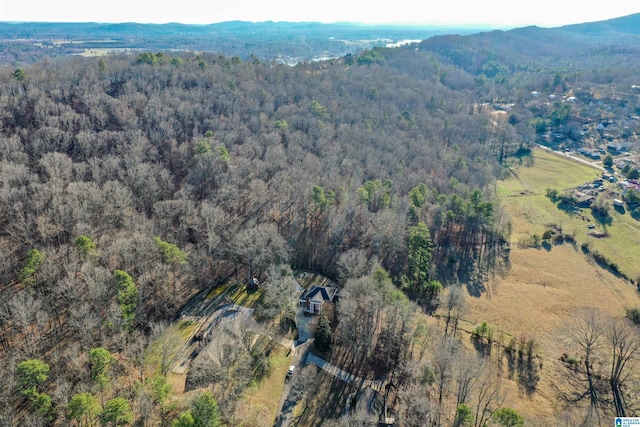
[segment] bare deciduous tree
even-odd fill
[[[338,269],[341,280],[345,281],[350,278],[360,278],[366,274],[368,259],[366,253],[363,249],[354,248],[340,254],[337,261]]]
[[[455,285],[449,287],[449,291],[444,298],[445,308],[447,311],[445,319],[445,335],[451,333],[454,337],[457,331],[459,320],[466,312],[468,305],[465,296],[465,292],[461,286]]]
[[[456,407],[461,404],[466,404],[470,398],[476,384],[480,378],[486,362],[483,358],[480,358],[474,354],[470,354],[463,350],[462,350],[457,353],[454,363],[454,369],[453,369],[456,386]]]
[[[586,416],[588,420],[596,420],[599,424],[605,398],[605,391],[602,379],[602,362],[597,353],[602,346],[603,326],[603,318],[600,312],[593,308],[589,308],[575,314],[565,328],[564,335],[569,344],[576,350],[576,354],[581,362],[575,370],[567,373],[571,389],[565,393],[566,399],[574,404],[587,398],[589,403],[589,409]]]
[[[474,403],[475,427],[479,427],[484,426],[493,412],[501,407],[506,397],[501,386],[502,379],[499,373],[493,366],[486,364],[483,369],[475,388],[475,399]]]
[[[269,265],[288,262],[289,256],[289,249],[287,243],[278,231],[276,226],[272,224],[259,224],[253,227],[244,228],[238,232],[233,241],[232,246],[232,250],[237,260],[247,266],[247,279],[252,278],[254,273],[266,269]]]
[[[636,372],[635,367],[640,351],[640,337],[637,328],[630,324],[629,320],[625,318],[611,318],[606,323],[604,329],[604,335],[605,341],[610,353],[609,358],[610,367],[609,372],[609,383],[611,390],[613,404],[616,416],[625,417],[634,412],[638,408],[637,397],[632,395],[633,389],[628,387],[633,379],[632,375]]]

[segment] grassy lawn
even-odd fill
[[[169,362],[173,361],[182,345],[187,342],[195,331],[197,323],[193,321],[178,321],[168,326],[147,348],[145,358],[148,373],[149,371],[151,376],[160,373],[163,359]]]
[[[498,192],[503,204],[512,216],[513,226],[512,242],[516,244],[534,234],[541,235],[553,224],[560,226],[568,234],[573,234],[578,244],[588,243],[590,248],[602,254],[607,258],[616,262],[622,272],[634,279],[640,277],[640,266],[636,261],[640,255],[640,222],[633,219],[628,212],[621,213],[612,209],[610,213],[612,218],[611,224],[601,224],[592,215],[590,209],[582,209],[580,216],[561,210],[545,196],[546,189],[556,189],[561,192],[572,188],[601,176],[600,171],[537,148],[534,152],[534,163],[533,167],[521,166],[512,168],[513,176],[509,179],[498,182]],[[609,237],[601,238],[589,236],[588,224],[595,224],[595,229],[608,233]]]
[[[228,280],[227,282],[215,288],[210,292],[206,295],[205,299],[210,300],[214,299],[220,295],[232,286],[234,281],[232,280]]]
[[[511,214],[514,223],[513,230],[514,234],[512,240],[516,243],[521,239],[536,234],[541,235],[552,224],[556,224],[562,227],[565,231],[578,233],[578,229],[587,228],[581,218],[569,214],[561,210],[545,196],[546,189],[558,189],[560,192],[574,188],[583,183],[593,180],[596,175],[596,170],[585,165],[580,164],[558,156],[543,150],[534,150],[534,166],[520,166],[512,168],[513,176],[498,183],[498,192],[503,204]]]
[[[289,349],[277,344],[270,354],[271,372],[269,376],[251,387],[245,392],[241,400],[238,404],[237,414],[237,418],[246,421],[248,425],[265,425],[272,426],[275,419],[276,413],[279,408],[281,396],[285,385],[285,377],[290,364],[291,356]]]
[[[596,250],[605,256],[610,260],[615,261],[621,271],[625,273],[630,279],[637,280],[640,276],[640,265],[637,261],[640,257],[640,222],[632,218],[628,212],[621,214],[616,211],[611,211],[612,221],[611,226],[601,226],[597,227],[609,233],[609,237],[605,238],[584,237],[592,250]]]
[[[303,287],[307,289],[313,286],[335,286],[335,283],[334,283],[326,277],[322,275],[304,270],[300,270],[293,272],[297,280]]]
[[[600,176],[600,171],[585,165],[537,148],[533,153],[535,164],[531,167],[525,165],[512,167],[511,169],[517,177],[499,182],[499,195],[508,196],[525,192],[544,193],[547,188],[555,188],[559,190],[567,190],[585,182],[593,180],[596,176]]]
[[[265,290],[263,288],[259,288],[255,290],[249,290],[244,286],[229,296],[235,304],[250,308],[254,308]]]

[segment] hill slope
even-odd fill
[[[491,71],[498,67],[513,70],[528,67],[557,67],[570,62],[575,65],[593,60],[595,56],[615,60],[615,54],[623,49],[630,54],[624,59],[629,59],[640,52],[638,45],[640,38],[640,13],[628,16],[605,21],[572,25],[556,28],[525,27],[506,31],[494,31],[462,36],[435,36],[422,42],[420,48],[436,53],[443,58],[473,74],[487,74],[492,77]]]

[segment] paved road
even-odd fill
[[[286,380],[285,386],[280,400],[279,409],[274,423],[274,427],[285,427],[290,425],[293,414],[293,410],[297,402],[301,387],[305,380],[300,376],[304,361],[308,352],[308,348],[312,341],[308,341],[304,343],[296,346],[292,350],[294,353],[290,363],[295,368],[293,378]]]
[[[360,382],[364,382],[364,380],[333,365],[321,358],[317,356],[310,352],[308,352],[306,357],[305,364],[312,364],[318,367],[332,375],[348,383]]]
[[[364,379],[360,377],[356,376],[333,365],[321,358],[309,352],[308,352],[306,357],[305,364],[312,364],[319,367],[326,372],[348,383],[359,383],[361,388],[370,387],[378,391],[382,390],[385,384],[385,379],[378,380]]]
[[[273,426],[280,427],[290,426],[293,408],[297,402],[297,397],[299,394],[299,390],[292,390],[292,385],[294,389],[299,387],[300,378],[298,377],[305,362],[308,352],[308,347],[313,343],[310,327],[314,317],[312,316],[305,316],[302,310],[298,310],[295,321],[298,334],[295,344],[292,346],[293,356],[290,363],[294,368],[294,377],[286,381],[284,389],[282,393],[278,412]]]
[[[589,161],[575,156],[569,152],[565,152],[557,151],[550,149],[550,148],[540,144],[538,144],[538,148],[539,147],[549,152],[558,156],[567,158],[594,168],[603,171],[606,169],[601,165],[601,162],[597,161]]]
[[[309,341],[296,347],[294,356],[291,363],[295,368],[294,378],[288,381],[284,389],[280,404],[280,410],[275,420],[274,427],[286,427],[291,426],[292,412],[297,402],[300,391],[295,388],[300,388],[300,378],[295,376],[299,374],[302,367],[310,364],[314,365],[328,373],[350,384],[357,384],[361,390],[370,387],[379,392],[383,392],[386,381],[384,379],[378,380],[364,379],[341,369],[310,352],[308,348],[313,342]]]

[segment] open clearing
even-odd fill
[[[247,423],[247,425],[262,426],[272,426],[279,406],[280,400],[285,384],[285,377],[291,362],[290,349],[280,345],[276,345],[269,357],[271,368],[269,376],[258,383],[249,388],[238,403],[236,410],[236,417]]]
[[[566,234],[573,234],[578,244],[588,243],[592,251],[597,251],[610,260],[615,260],[620,270],[633,280],[640,278],[640,265],[637,261],[640,257],[640,222],[632,218],[628,211],[610,209],[611,225],[599,223],[589,209],[581,209],[581,216],[562,211],[545,196],[546,189],[556,189],[561,192],[572,188],[601,176],[601,171],[537,148],[534,152],[534,167],[523,166],[512,168],[515,176],[499,183],[498,194],[512,218],[513,228],[512,242],[514,247],[522,240],[534,234],[540,236],[553,224],[560,226]],[[595,238],[588,235],[588,224],[594,224],[597,230],[608,233],[609,238]]]
[[[198,330],[202,331],[214,328],[212,340],[208,347],[225,340],[229,329],[233,329],[236,335],[245,330],[252,330],[260,334],[265,333],[266,328],[259,326],[253,318],[253,310],[263,293],[263,289],[249,290],[244,286],[236,286],[231,280],[209,292],[198,296],[184,308],[183,314],[188,315],[169,325],[150,345],[146,355],[147,367],[147,375],[151,376],[161,372],[163,363],[168,370],[167,378],[172,385],[177,401],[192,399],[200,390],[195,390],[185,393],[185,385],[187,370],[198,344],[193,342],[192,338]],[[272,426],[285,385],[285,377],[291,361],[291,347],[280,343],[273,343],[273,348],[269,354],[270,368],[269,375],[249,388],[237,404],[235,417],[248,425],[261,426]],[[286,343],[290,340],[279,340]]]
[[[562,339],[562,327],[580,307],[597,307],[614,316],[624,316],[624,307],[640,304],[640,299],[635,286],[600,267],[576,245],[569,243],[547,247],[533,248],[519,247],[519,240],[534,233],[540,234],[551,224],[560,224],[566,232],[575,230],[577,242],[585,242],[587,230],[585,219],[569,215],[556,207],[544,194],[546,188],[569,189],[594,178],[595,170],[541,151],[535,150],[535,167],[522,167],[515,170],[517,177],[499,183],[499,192],[505,208],[512,217],[513,228],[511,258],[512,268],[505,277],[498,278],[491,284],[492,292],[470,300],[470,310],[466,319],[474,323],[488,322],[498,330],[517,337],[523,336],[534,339],[539,343],[543,364],[536,394],[529,396],[512,382],[508,384],[509,393],[506,404],[515,408],[525,416],[540,418],[546,415],[553,424],[552,413],[561,411],[558,407],[557,385],[562,388],[564,367],[558,358],[568,350]],[[620,244],[624,247],[640,236],[637,224],[627,224],[626,219],[633,221],[627,213],[625,220],[614,217],[612,226],[607,229],[612,237],[593,242],[593,246],[625,268],[631,268],[618,255],[620,250],[614,250],[622,233],[633,234]]]
[[[117,48],[109,47],[107,48],[92,48],[86,49],[82,52],[77,55],[87,57],[98,57],[116,54],[130,53],[136,50],[135,48]]]
[[[511,257],[513,269],[506,277],[497,280],[490,297],[470,298],[471,309],[467,318],[475,323],[487,322],[495,328],[513,336],[532,338],[539,342],[543,363],[537,392],[530,398],[513,383],[507,402],[524,415],[539,417],[545,413],[550,416],[557,400],[555,385],[563,383],[562,372],[566,369],[559,360],[562,353],[571,352],[563,343],[562,327],[580,307],[598,307],[611,315],[624,316],[624,306],[636,305],[640,303],[635,287],[604,270],[583,254],[581,250],[569,244],[554,247],[549,251],[542,249],[513,249]]]

